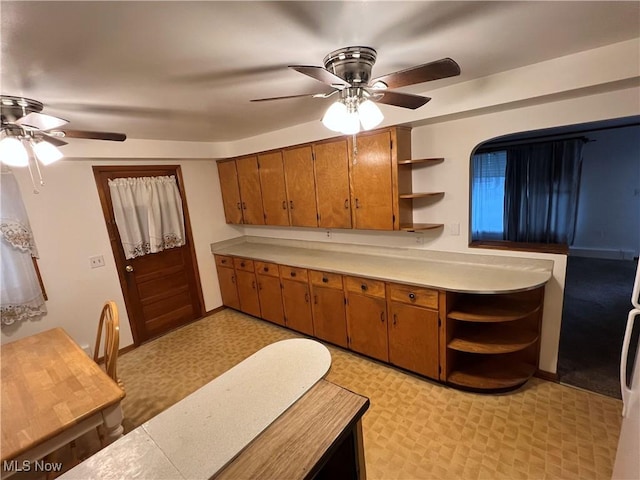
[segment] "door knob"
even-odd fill
[[[128,264],[125,268],[126,272],[129,272],[130,273],[134,271],[134,270],[133,266],[129,265]]]

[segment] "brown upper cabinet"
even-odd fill
[[[315,183],[313,165],[312,147],[309,145],[284,150],[283,155],[286,189],[289,206],[290,224],[293,226],[318,227],[315,191]]]
[[[423,230],[443,227],[438,223],[414,224],[413,219],[414,200],[427,197],[440,198],[444,192],[412,192],[412,171],[414,167],[437,163],[443,159],[411,159],[411,128],[396,126],[359,134],[354,137],[343,137],[286,148],[231,160],[218,161],[218,165],[226,222],[232,223],[282,225],[328,228],[348,228],[378,230]]]
[[[290,224],[289,219],[289,210],[285,185],[285,179],[282,152],[278,151],[258,155],[259,174],[262,194],[262,203],[264,212],[265,224],[272,225],[286,226]]]
[[[349,166],[348,143],[346,139],[342,138],[337,140],[313,144],[316,187],[316,191],[318,218],[318,226],[322,228],[352,228],[350,191],[349,184]]]
[[[228,160],[226,161],[219,161],[217,164],[226,222],[232,224],[239,224],[243,223],[242,206],[235,160]]]
[[[235,160],[236,165],[243,217],[243,223],[248,224],[261,225],[265,224],[264,217],[260,179],[258,169],[258,161],[257,156],[249,156]]]

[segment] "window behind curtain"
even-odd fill
[[[494,152],[480,153],[473,156],[472,169],[472,240],[503,240],[504,228],[504,205],[506,158],[506,151],[498,151]]]

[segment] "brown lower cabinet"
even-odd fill
[[[311,286],[314,336],[321,339],[345,348],[348,348],[347,337],[345,302],[343,287],[342,275],[333,273],[314,271],[309,271],[309,282]]]
[[[240,304],[240,310],[243,312],[253,316],[260,317],[261,313],[260,309],[260,305],[257,288],[257,283],[255,273],[243,271],[237,271],[236,273],[238,292]]]
[[[282,298],[284,310],[285,324],[287,327],[302,333],[313,336],[313,323],[309,288],[308,283],[307,270],[284,266],[280,265],[280,277],[282,288]]]
[[[278,268],[277,264],[266,263],[262,262],[256,262],[256,276],[258,284],[258,293],[261,311],[261,318],[282,326],[285,326],[281,287]]]
[[[216,255],[216,265],[222,300],[223,304],[235,309],[240,309],[240,306],[235,274],[232,258],[227,256],[220,256]]]
[[[348,345],[350,349],[388,363],[387,307],[385,296],[384,282],[354,277],[345,277],[345,286],[347,301],[346,309],[348,336]]]

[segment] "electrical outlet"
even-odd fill
[[[102,255],[96,255],[98,256],[93,256],[89,258],[91,268],[97,268],[102,267],[105,265],[104,258]]]
[[[422,234],[416,234],[415,239],[416,244],[423,245],[424,241],[424,238]]]

